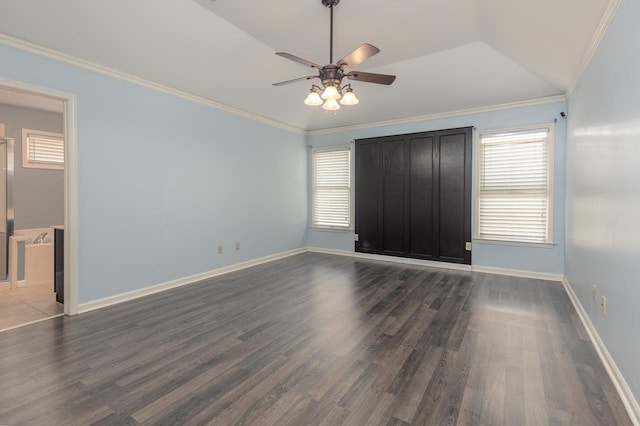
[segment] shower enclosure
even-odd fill
[[[9,237],[13,235],[14,227],[13,195],[14,157],[14,139],[0,138],[0,281],[4,281],[8,279],[9,253]]]

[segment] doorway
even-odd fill
[[[75,164],[76,131],[75,116],[75,96],[49,89],[0,78],[0,92],[8,92],[24,102],[19,108],[30,108],[42,110],[55,109],[60,119],[57,128],[19,125],[23,132],[36,130],[43,138],[47,157],[50,146],[49,134],[61,133],[63,143],[63,166],[56,172],[50,170],[49,181],[57,174],[59,192],[53,191],[50,186],[46,188],[44,197],[41,193],[34,205],[25,210],[24,206],[15,210],[22,218],[22,223],[18,217],[18,228],[10,219],[14,212],[12,208],[11,192],[14,187],[9,181],[3,183],[3,179],[10,179],[14,176],[0,172],[0,279],[5,278],[5,282],[0,282],[0,292],[10,287],[12,273],[16,274],[24,291],[25,277],[28,271],[32,289],[37,294],[27,295],[27,290],[20,294],[22,301],[29,300],[39,303],[39,309],[50,315],[62,314],[73,315],[77,313],[77,284],[75,280],[77,268],[77,257],[75,229],[77,207],[75,202],[77,183]],[[16,151],[15,166],[22,167],[26,161],[24,157],[24,137],[16,134],[15,126],[9,126],[4,122],[0,127],[0,137],[5,136],[0,143],[0,158],[6,153],[8,158],[12,142]],[[29,272],[26,262],[27,243],[31,261],[41,255],[46,259],[47,281],[45,287],[39,286],[38,268],[32,266]],[[12,265],[9,258],[9,247],[13,236],[19,241],[19,266]],[[63,276],[59,274],[58,301],[64,300],[64,305],[55,302],[56,296],[51,278],[55,280],[56,274],[47,271],[55,265],[66,272]],[[35,219],[38,210],[55,210],[59,212],[59,216],[50,216],[46,219]],[[53,297],[52,305],[58,309],[43,306],[42,298],[45,293]],[[6,221],[4,225],[2,188],[7,188]],[[61,249],[56,255],[59,259],[53,259],[54,247],[54,232],[59,240]],[[60,196],[55,208],[47,197],[52,191]],[[2,321],[2,306],[0,302],[0,330],[14,327],[2,327],[8,323]],[[31,177],[39,173],[37,164],[34,169],[22,169],[32,172]],[[24,215],[19,212],[28,210],[30,214]],[[64,235],[57,231],[65,229]],[[30,161],[33,153],[29,151]],[[12,128],[12,135],[7,134]]]

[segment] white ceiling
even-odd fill
[[[114,0],[107,2],[79,0],[1,0],[0,5],[0,32],[86,60],[304,130],[314,130],[406,118],[540,98],[565,93],[581,70],[581,63],[611,0],[463,0],[445,1],[423,0],[343,0],[335,9],[335,60],[365,42],[373,44],[382,51],[355,69],[398,75],[391,87],[353,81],[353,87],[361,102],[356,106],[343,108],[335,114],[302,104],[310,86],[308,81],[273,88],[272,83],[311,74],[305,67],[275,55],[274,51],[284,51],[323,65],[328,63],[329,11],[317,0]]]

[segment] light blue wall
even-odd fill
[[[554,239],[556,245],[552,248],[536,248],[517,246],[511,246],[474,242],[472,254],[473,265],[557,274],[562,274],[564,270],[564,209],[566,121],[560,117],[560,112],[567,109],[566,101],[548,104],[516,108],[399,125],[386,126],[314,135],[307,137],[310,146],[324,146],[344,144],[357,139],[379,136],[391,135],[472,126],[478,131],[551,123],[556,119],[555,134]],[[354,251],[353,233],[309,230],[308,246],[337,250]]]
[[[79,303],[85,302],[212,270],[224,266],[302,247],[306,241],[306,223],[307,177],[305,137],[119,80],[0,45],[0,76],[77,95],[78,139],[78,195]],[[233,250],[234,241],[241,241],[241,251]],[[224,245],[224,254],[216,254],[217,245]]]
[[[640,399],[640,335],[637,330],[640,323],[640,310],[637,303],[640,298],[640,57],[640,28],[637,23],[640,12],[640,2],[623,0],[597,51],[570,98],[569,107],[567,186],[567,227],[566,276],[637,399]],[[601,314],[599,302],[592,300],[592,285],[597,285],[601,295],[606,296],[608,307],[606,315]]]

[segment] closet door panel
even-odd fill
[[[410,179],[409,220],[409,254],[417,257],[432,258],[433,254],[433,173],[434,137],[421,137],[409,140],[410,164],[409,175]]]
[[[405,172],[404,174],[405,164],[404,145],[401,140],[389,140],[382,143],[383,183],[383,198],[382,202],[383,216],[382,228],[383,242],[383,251],[387,254],[400,255],[404,253],[404,226]]]
[[[439,195],[439,255],[441,259],[446,260],[464,261],[465,253],[465,211],[467,204],[465,197],[465,157],[466,135],[463,133],[441,136],[439,142],[440,151],[439,164],[439,184],[440,188]]]
[[[356,150],[355,179],[356,183],[355,200],[355,223],[359,241],[356,242],[356,250],[363,252],[378,252],[381,246],[381,230],[379,218],[381,214],[379,207],[381,200],[381,154],[380,150],[381,144],[376,142],[357,143]]]

